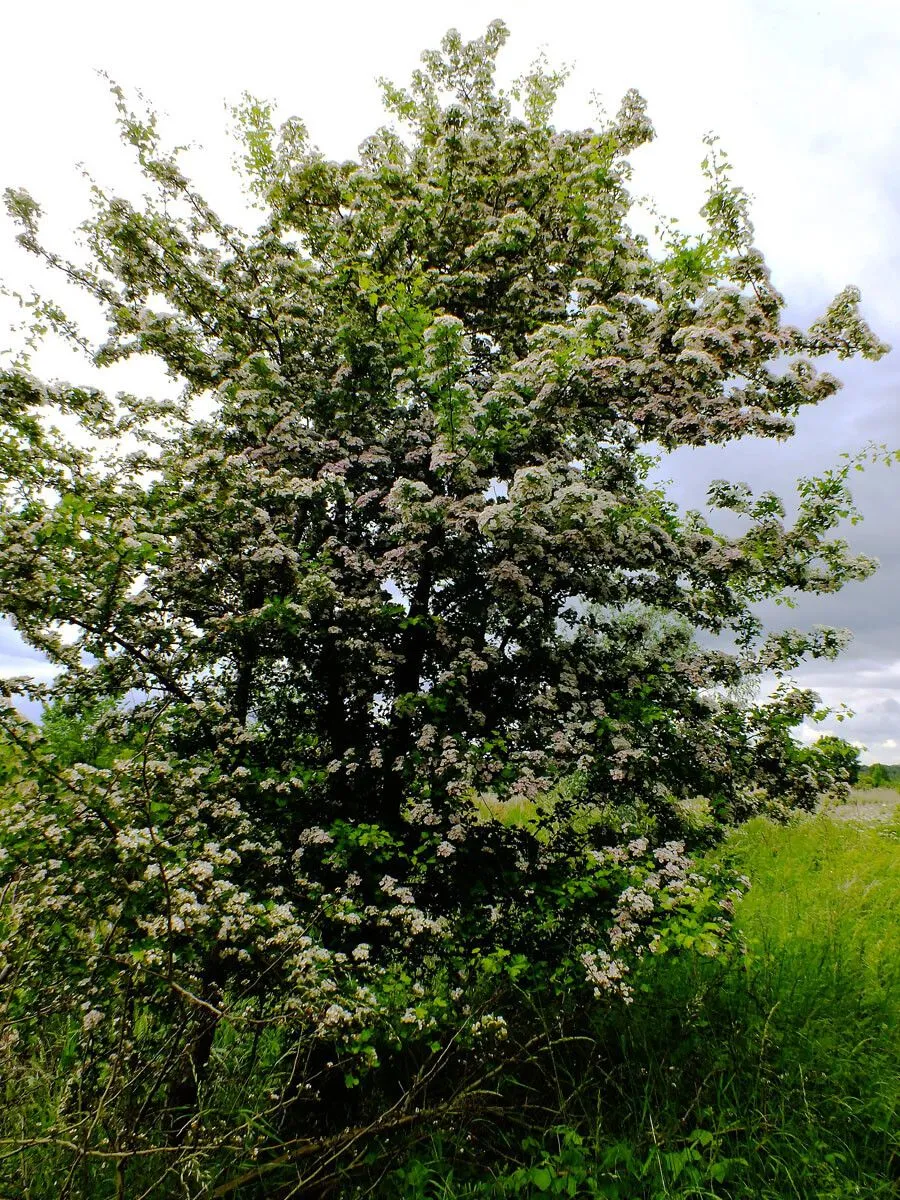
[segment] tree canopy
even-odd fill
[[[383,85],[389,118],[347,163],[329,161],[296,118],[276,127],[268,105],[248,97],[235,109],[243,174],[259,223],[245,230],[227,223],[189,181],[151,115],[137,115],[114,88],[123,142],[135,153],[149,191],[140,204],[96,188],[79,263],[43,245],[38,202],[19,189],[5,194],[22,243],[97,300],[109,326],[101,345],[83,345],[96,365],[152,354],[181,385],[180,399],[164,401],[37,379],[20,363],[0,373],[1,606],[24,638],[60,668],[50,689],[57,721],[43,731],[7,710],[3,727],[20,760],[2,811],[2,868],[16,887],[3,945],[18,983],[53,980],[52,1012],[78,1015],[88,1046],[113,1045],[142,1004],[163,1023],[155,1034],[127,1033],[137,1070],[173,1039],[162,1090],[139,1075],[121,1109],[160,1123],[194,1111],[221,1021],[272,1022],[290,1046],[319,1047],[285,1082],[290,1130],[307,1083],[328,1123],[341,1108],[327,1082],[335,1060],[351,1081],[411,1044],[507,1037],[517,980],[584,1004],[628,994],[628,962],[647,948],[724,945],[735,880],[693,874],[687,851],[752,812],[810,805],[834,780],[833,761],[798,748],[790,730],[819,707],[816,696],[784,686],[765,704],[734,698],[744,681],[841,648],[837,630],[765,634],[753,608],[763,598],[835,590],[874,566],[850,550],[837,527],[853,511],[845,467],[800,482],[797,516],[788,523],[781,499],[726,480],[712,485],[708,513],[681,512],[650,476],[657,452],[748,437],[789,438],[795,416],[839,387],[817,357],[883,354],[848,287],[808,330],[791,327],[754,238],[747,197],[712,138],[702,167],[709,187],[699,236],[664,223],[650,240],[632,229],[629,155],[654,136],[642,97],[629,91],[615,117],[578,131],[552,125],[559,75],[540,65],[507,91],[494,78],[503,25],[468,44],[452,31],[403,88]],[[43,321],[84,341],[57,306],[42,307]],[[716,509],[740,516],[742,532],[725,534],[711,524]],[[89,436],[64,435],[52,422],[62,412]]]

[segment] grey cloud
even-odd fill
[[[8,621],[0,619],[0,676],[7,677],[15,675],[36,674],[41,673],[45,678],[49,669],[44,654],[25,643],[17,632]]]

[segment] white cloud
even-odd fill
[[[838,709],[845,704],[853,712],[842,720],[832,716],[820,724],[804,726],[803,739],[807,743],[824,733],[833,733],[863,746],[862,761],[900,762],[900,662],[884,664],[859,664],[851,660],[797,671],[794,677],[797,683],[814,689],[822,698],[825,705]]]

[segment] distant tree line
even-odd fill
[[[900,788],[900,764],[890,764],[874,763],[866,766],[860,771],[855,785],[864,788],[870,788],[885,787]]]

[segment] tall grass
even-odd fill
[[[719,855],[735,861],[754,883],[736,916],[746,949],[730,963],[660,959],[647,964],[633,1006],[608,1012],[592,1032],[591,1049],[561,1055],[553,1066],[545,1127],[524,1135],[514,1122],[443,1139],[420,1151],[368,1194],[394,1198],[486,1196],[587,1196],[621,1200],[691,1200],[705,1196],[742,1200],[842,1200],[853,1197],[881,1200],[900,1195],[900,829],[871,829],[836,822],[823,815],[785,828],[757,819],[734,834]]]

